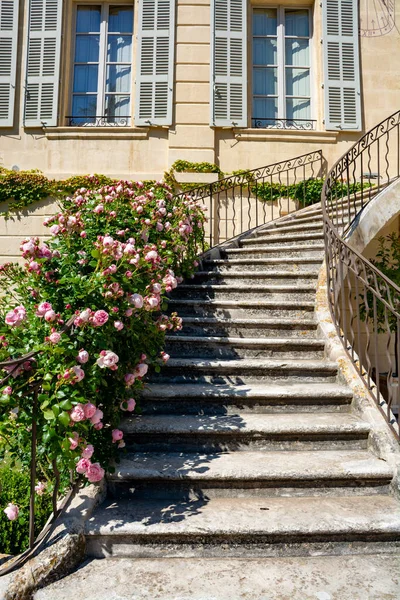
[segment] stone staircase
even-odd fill
[[[223,247],[204,261],[193,279],[177,287],[168,305],[183,318],[183,330],[167,337],[167,350],[172,357],[159,374],[153,374],[143,395],[141,416],[134,415],[123,422],[128,451],[109,480],[109,496],[89,521],[86,533],[88,564],[75,573],[35,594],[36,599],[86,598],[186,600],[286,600],[331,600],[391,600],[400,597],[399,571],[400,505],[392,491],[393,468],[375,454],[370,443],[371,425],[358,416],[352,406],[352,391],[343,384],[336,363],[326,359],[324,340],[320,338],[314,312],[317,277],[323,258],[322,214],[319,208],[311,207],[242,236],[233,247]]]

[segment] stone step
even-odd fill
[[[245,497],[249,499],[259,496],[273,497],[314,495],[367,494],[373,489],[377,493],[387,493],[394,469],[365,450],[336,449],[328,450],[215,452],[211,453],[159,452],[137,452],[125,455],[115,467],[115,472],[107,476],[110,492],[117,497],[128,496],[135,498],[181,498],[205,494],[209,497]]]
[[[317,270],[299,271],[298,272],[279,269],[269,270],[259,270],[260,266],[257,270],[230,270],[220,271],[216,270],[212,271],[200,271],[196,272],[194,278],[185,282],[189,285],[191,281],[195,284],[202,282],[206,282],[210,284],[221,283],[234,283],[238,282],[243,285],[247,285],[251,283],[279,285],[288,285],[295,286],[316,282],[319,274]]]
[[[299,413],[285,414],[253,414],[239,413],[235,415],[182,415],[142,416],[134,415],[123,420],[120,427],[124,432],[124,439],[130,451],[175,452],[210,452],[260,450],[306,450],[315,449],[328,450],[342,447],[359,449],[366,448],[370,427],[367,423],[350,414]]]
[[[287,358],[324,358],[325,343],[322,339],[283,338],[257,338],[223,337],[189,336],[181,335],[166,335],[167,351],[172,357],[188,357],[220,359],[249,357],[254,358],[278,357]]]
[[[317,322],[313,319],[255,319],[218,319],[202,317],[183,317],[183,329],[174,335],[215,336],[220,337],[224,336],[241,337],[269,337],[290,338],[298,336],[302,338],[315,338],[317,329]]]
[[[273,257],[265,258],[253,258],[248,257],[244,258],[226,259],[218,259],[203,261],[203,268],[210,271],[215,270],[222,272],[237,270],[241,270],[255,271],[262,270],[267,272],[269,270],[280,270],[284,269],[288,272],[307,272],[311,271],[318,272],[321,267],[322,259],[315,257],[302,257],[300,258],[283,256],[274,258]]]
[[[271,225],[268,229],[264,229],[263,232],[265,235],[267,232],[272,234],[285,232],[290,233],[302,232],[307,233],[311,233],[317,231],[322,231],[323,227],[322,219],[315,220],[311,220],[306,223],[295,224],[295,220],[294,219],[290,221],[280,222],[278,221]]]
[[[375,495],[362,497],[246,498],[200,498],[197,502],[189,503],[183,500],[171,504],[164,500],[114,502],[110,499],[103,504],[89,521],[86,529],[87,555],[91,557],[120,556],[141,557],[164,557],[167,550],[169,557],[200,556],[212,555],[216,557],[241,555],[240,545],[261,552],[265,556],[274,556],[290,545],[292,552],[298,552],[303,544],[303,554],[312,554],[313,546],[325,544],[332,554],[339,539],[342,546],[347,542],[357,543],[361,548],[368,542],[400,542],[400,508],[398,502],[389,496]]]
[[[226,284],[226,285],[207,283],[199,284],[200,283],[181,284],[172,292],[170,297],[180,299],[214,299],[245,300],[256,299],[272,301],[280,301],[285,299],[296,300],[315,300],[316,284],[299,284],[295,287],[291,285],[269,285],[265,284],[248,286],[240,282],[242,284]]]
[[[242,246],[262,244],[292,245],[294,243],[301,245],[309,246],[315,244],[319,245],[324,238],[323,232],[316,232],[310,233],[306,232],[286,234],[278,232],[277,234],[275,229],[270,234],[266,234],[265,230],[258,229],[251,236],[243,237],[240,241]]]
[[[287,300],[283,301],[251,300],[208,300],[178,299],[168,299],[168,311],[178,312],[179,316],[198,316],[222,318],[245,318],[253,315],[257,317],[280,317],[298,319],[306,318],[314,313],[315,307],[314,301]]]
[[[335,362],[307,359],[246,359],[230,360],[182,358],[169,359],[167,364],[161,367],[160,373],[152,373],[151,380],[159,382],[166,381],[173,383],[179,383],[195,381],[200,382],[214,382],[218,383],[229,382],[234,382],[238,384],[243,384],[255,381],[267,382],[286,380],[303,382],[310,381],[336,381],[338,367]]]
[[[352,392],[349,388],[333,383],[295,383],[287,382],[271,383],[266,384],[258,383],[246,385],[196,383],[180,384],[161,384],[151,383],[144,388],[140,402],[142,414],[233,415],[240,413],[270,413],[329,412],[348,412],[353,398]]]
[[[106,566],[103,559],[89,559],[75,572],[35,593],[34,600],[122,600],[305,600],[306,596],[311,600],[398,600],[400,596],[400,584],[398,574],[400,570],[400,553],[381,553],[371,550],[368,554],[290,557],[248,558],[246,547],[239,558],[174,558],[160,557],[147,559],[138,557],[108,559]],[[130,593],[134,581],[134,596]],[[220,545],[222,551],[226,546]]]
[[[296,258],[309,257],[314,257],[319,258],[322,263],[324,251],[324,246],[319,244],[315,244],[308,247],[300,245],[282,246],[275,246],[268,244],[263,245],[255,245],[236,248],[230,248],[221,250],[221,253],[224,258],[239,258],[251,256],[253,258],[273,257],[275,258],[282,257],[283,252],[286,257]]]

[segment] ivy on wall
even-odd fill
[[[164,173],[164,180],[170,186],[176,194],[179,190],[185,192],[200,186],[199,183],[178,183],[175,176],[175,172],[198,173],[217,173],[220,180],[225,175],[218,166],[212,163],[204,162],[193,162],[182,160],[177,160],[172,165],[170,169]]]
[[[37,170],[23,171],[17,172],[0,167],[0,203],[9,202],[7,210],[0,210],[0,215],[7,218],[10,213],[16,213],[21,211],[31,205],[48,197],[54,197],[63,196],[74,193],[78,188],[85,188],[96,189],[102,186],[109,185],[113,185],[118,181],[107,176],[99,174],[89,175],[79,175],[73,176],[65,180],[55,180],[49,179]],[[146,181],[144,187],[146,189],[154,185],[155,181]]]

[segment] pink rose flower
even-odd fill
[[[115,321],[114,323],[114,327],[119,331],[123,329],[124,328],[124,324],[120,321]]]
[[[112,439],[113,443],[122,440],[123,436],[123,432],[122,431],[118,429],[114,429],[113,431],[112,429]]]
[[[49,337],[49,339],[52,343],[56,344],[60,342],[61,338],[61,334],[57,332],[53,332]]]
[[[94,414],[90,419],[91,423],[94,425],[95,425],[99,424],[103,417],[103,412],[99,409],[97,408],[95,413]]]
[[[116,370],[119,359],[118,355],[113,352],[108,350],[106,351],[100,351],[100,355],[96,362],[97,365],[101,368],[108,368],[112,370]]]
[[[99,310],[94,313],[94,314],[92,318],[92,324],[97,327],[97,326],[101,326],[105,324],[108,320],[109,316],[107,312],[103,310]]]
[[[9,503],[7,507],[3,510],[9,520],[12,521],[16,520],[18,518],[19,510],[18,506],[12,503]]]
[[[133,312],[133,309],[132,308],[128,308],[125,312],[125,316],[129,317],[132,316]]]
[[[134,370],[134,374],[135,378],[139,378],[144,377],[147,373],[148,369],[148,365],[144,363],[141,363],[137,365]]]
[[[8,386],[3,389],[2,394],[6,396],[10,396],[12,394],[12,390],[13,391],[11,386]]]
[[[160,302],[160,297],[158,296],[151,296],[147,298],[146,299],[147,303],[150,308],[150,309],[154,309],[158,307]]]
[[[71,437],[67,438],[70,442],[70,450],[74,450],[77,448],[79,441],[79,435],[77,432],[73,432]]]
[[[165,363],[170,359],[170,355],[167,353],[163,351],[161,353],[161,357],[164,363]]]
[[[89,402],[89,403],[83,405],[86,419],[90,419],[95,415],[97,408],[95,405]]]
[[[130,305],[131,304],[135,306],[135,308],[139,309],[143,307],[143,297],[139,294],[135,293],[128,297],[128,301]]]
[[[6,324],[12,327],[16,327],[20,325],[26,318],[26,312],[25,308],[21,305],[20,305],[6,314],[5,321]]]
[[[93,210],[93,211],[95,214],[99,214],[103,212],[104,212],[104,206],[101,204],[97,205]]]
[[[120,403],[120,408],[125,411],[132,412],[134,411],[136,405],[136,401],[132,398],[127,399],[129,400],[125,400]]]
[[[159,283],[155,283],[154,285],[153,283],[152,289],[155,295],[156,294],[160,294],[162,289],[160,284]]]
[[[103,478],[105,473],[103,468],[101,467],[99,463],[90,464],[87,469],[86,474],[85,474],[89,482],[94,483],[101,481]]]
[[[93,425],[94,429],[99,430],[101,430],[103,428],[103,424],[104,423],[100,422]]]
[[[135,381],[135,375],[131,373],[127,373],[124,377],[124,380],[127,387],[129,387],[133,385]]]
[[[74,373],[75,377],[75,382],[79,382],[85,377],[85,373],[82,368],[78,366],[74,366],[73,368],[72,366],[72,372]]]
[[[44,318],[46,322],[53,322],[57,317],[57,316],[54,310],[52,309],[45,312]]]
[[[90,459],[92,456],[94,452],[94,448],[92,444],[91,446],[90,444],[86,446],[82,452],[82,458],[86,459]]]
[[[45,490],[46,486],[47,485],[43,482],[39,481],[35,487],[35,492],[40,496],[42,496]]]
[[[70,412],[70,417],[73,422],[79,422],[85,420],[86,418],[84,407],[85,406],[79,403],[73,407]]]
[[[88,361],[89,357],[89,356],[88,352],[82,349],[83,350],[80,350],[77,357],[77,361],[82,364],[84,364]]]
[[[21,251],[25,254],[33,254],[35,251],[36,246],[35,245],[32,239],[26,242],[21,245]]]
[[[156,251],[153,250],[153,251],[148,252],[145,257],[145,260],[149,262],[152,262],[157,260],[158,259],[158,255]]]
[[[81,474],[85,474],[89,468],[91,464],[90,460],[85,458],[81,458],[78,462],[76,466],[76,469],[77,473]]]
[[[57,236],[61,229],[58,224],[54,224],[51,228],[50,226],[50,231],[53,235]]]
[[[39,317],[43,317],[47,311],[52,310],[52,306],[51,303],[47,302],[44,302],[40,303],[35,314]]]

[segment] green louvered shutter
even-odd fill
[[[27,63],[24,121],[24,127],[35,127],[44,125],[48,127],[57,125],[58,99],[60,72],[61,29],[62,23],[62,0],[30,0],[29,7],[29,25]]]
[[[212,22],[211,35],[212,58],[211,63],[211,125],[225,127],[247,127],[247,101],[246,26],[247,21],[246,12],[247,0],[212,0],[211,5]]]
[[[138,50],[136,81],[135,124],[141,126],[168,126],[172,124],[173,85],[174,67],[175,11],[175,0],[140,0],[139,7]]]
[[[19,0],[0,0],[0,127],[12,127],[14,122],[15,87],[16,81],[16,66],[17,50],[18,28],[18,18]]]
[[[358,131],[362,129],[361,106],[360,75],[358,25],[358,7],[357,0],[323,0],[323,34],[324,68],[325,120],[325,126],[327,130],[349,130]]]

